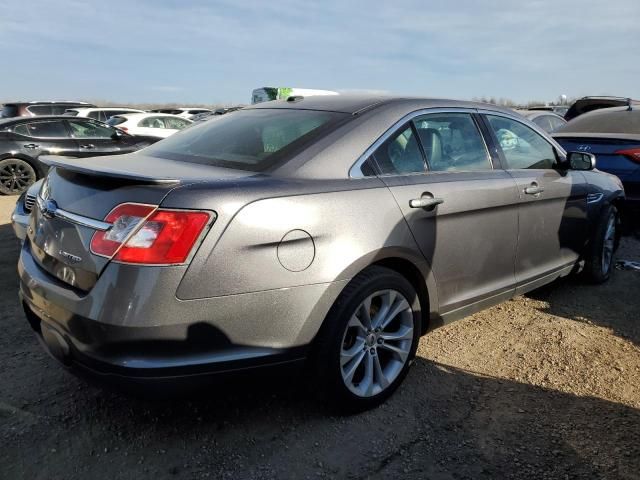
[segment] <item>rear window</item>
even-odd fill
[[[615,107],[614,111],[605,111],[601,110],[592,114],[582,115],[575,118],[558,130],[558,133],[572,133],[570,132],[583,133],[587,132],[594,133],[617,133],[640,134],[640,110],[627,110],[626,107],[621,108]]]
[[[343,120],[349,118],[348,114],[334,112],[286,109],[258,109],[240,111],[233,115],[224,116],[215,122],[205,122],[166,139],[147,150],[150,155],[187,162],[253,171],[262,171],[285,159],[299,149],[304,147],[328,132]]]
[[[19,111],[18,106],[14,105],[4,105],[1,110],[0,113],[0,118],[9,118],[19,116]]]

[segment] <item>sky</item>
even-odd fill
[[[608,94],[640,98],[640,22],[640,0],[510,0],[333,1],[312,2],[249,0],[0,0],[0,101],[58,99],[145,103],[249,103],[252,89],[263,86],[283,86],[466,99],[482,96],[511,99],[520,102],[530,100],[553,101],[563,94],[571,97]]]

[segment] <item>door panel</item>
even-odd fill
[[[418,116],[407,125],[402,126],[375,150],[373,157],[383,180],[392,192],[423,254],[432,267],[437,286],[439,306],[438,310],[446,319],[454,317],[460,312],[491,301],[499,296],[510,296],[515,290],[514,264],[516,251],[518,195],[515,180],[502,170],[493,170],[493,163],[472,112],[447,111]]]
[[[519,200],[519,221],[518,244],[516,259],[516,277],[518,284],[518,293],[550,281],[550,276],[566,273],[579,258],[587,238],[587,227],[586,202],[587,186],[583,175],[579,172],[558,168],[557,152],[552,144],[541,134],[529,126],[513,118],[497,115],[486,115],[488,129],[492,131],[501,159],[501,163],[517,184]]]
[[[543,276],[576,262],[583,250],[587,235],[586,208],[586,183],[581,172],[551,170],[510,170],[509,172],[517,183],[520,197],[518,253],[516,259],[516,274],[519,285]],[[532,186],[536,186],[544,191],[536,194],[524,192]]]
[[[517,189],[514,181],[506,172],[496,171],[487,172],[437,173],[400,177],[382,177],[392,192],[423,254],[433,269],[438,291],[439,309],[443,314],[502,293],[509,295],[515,290],[514,264],[516,251],[517,229]],[[433,197],[444,201],[431,210],[424,208],[411,208],[410,201],[426,197]]]

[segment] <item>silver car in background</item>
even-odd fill
[[[402,382],[415,354],[420,336],[436,326],[460,318],[579,270],[592,281],[603,282],[611,275],[618,225],[617,205],[625,195],[617,178],[595,170],[592,154],[566,152],[542,130],[510,110],[482,104],[444,100],[339,95],[262,103],[183,131],[137,153],[86,160],[49,158],[50,172],[38,194],[19,261],[20,293],[29,322],[54,356],[74,369],[108,380],[160,383],[249,368],[293,362],[310,362],[328,398],[343,408],[364,409],[382,402]]]

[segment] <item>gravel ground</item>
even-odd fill
[[[378,478],[481,479],[485,478],[542,479],[604,478],[621,479],[640,478],[640,272],[618,270],[606,286],[589,286],[570,278],[434,331],[422,339],[414,367],[397,393],[381,408],[352,417],[336,417],[313,400],[313,385],[305,385],[298,376],[249,377],[231,384],[218,384],[196,396],[179,399],[140,399],[90,386],[66,372],[43,352],[27,325],[18,303],[15,266],[19,248],[6,221],[14,199],[0,196],[0,258],[1,320],[0,347],[0,478],[19,479],[231,478],[235,479]],[[617,257],[640,262],[640,241],[626,238]]]

